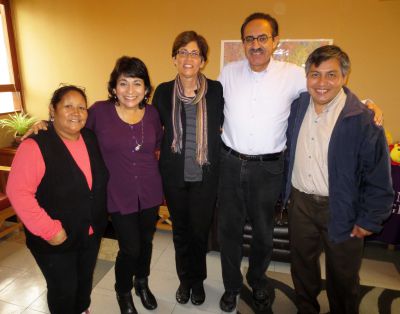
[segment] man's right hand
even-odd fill
[[[34,134],[39,134],[37,133],[41,130],[47,130],[48,124],[48,122],[42,120],[37,122],[33,125],[32,125],[30,129],[22,136],[21,140],[25,140],[27,138],[31,135]]]
[[[67,239],[67,235],[64,228],[62,228],[54,237],[47,241],[50,245],[56,246],[62,244]]]

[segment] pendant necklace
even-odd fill
[[[140,150],[143,144],[144,138],[144,130],[143,123],[143,119],[142,117],[141,124],[141,141],[140,143],[138,142],[136,137],[134,135],[133,137],[136,143],[136,147],[135,145],[134,149],[136,152]]]

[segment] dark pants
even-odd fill
[[[158,206],[142,210],[137,213],[123,215],[116,213],[111,214],[112,223],[118,239],[119,249],[115,265],[115,276],[116,280],[115,289],[118,293],[122,294],[130,292],[133,287],[133,276],[137,279],[143,279],[148,277],[150,273],[150,267],[152,252],[152,242],[156,227],[156,223],[158,218]]]
[[[340,243],[333,243],[329,238],[327,227],[329,219],[329,200],[315,200],[310,196],[295,189],[292,189],[289,213],[289,224],[291,248],[291,271],[297,298],[297,306],[300,313],[308,314],[319,313],[320,307],[316,298],[321,291],[321,275],[319,258],[323,249],[325,253],[326,275],[326,286],[331,314],[353,314],[358,313],[359,301],[359,271],[361,264],[363,249],[363,239],[352,238]]]
[[[90,297],[92,288],[93,274],[98,254],[100,241],[95,236],[91,236],[86,246],[75,251],[52,254],[44,254],[33,252],[32,253],[46,280],[47,286],[47,298],[49,310],[53,314],[79,314],[88,309],[91,301]]]
[[[168,208],[171,215],[173,226],[173,239],[175,250],[176,269],[180,282],[187,287],[202,283],[207,278],[206,257],[209,231],[212,222],[216,199],[216,182],[212,184],[207,184],[200,182],[187,183],[182,187],[173,187],[165,185],[164,190]]]
[[[272,241],[275,206],[281,190],[283,173],[283,157],[273,161],[243,161],[224,150],[221,151],[219,192],[218,197],[218,231],[221,255],[222,271],[224,286],[227,291],[239,292],[242,285],[242,278],[240,267],[242,256],[243,230],[246,218],[249,218],[252,228],[252,238],[249,259],[249,267],[246,277],[249,284],[252,288],[266,288],[267,279],[265,274],[271,259],[273,245]]]

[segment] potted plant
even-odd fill
[[[10,114],[9,113],[8,118],[2,119],[0,119],[0,127],[4,128],[8,128],[9,132],[14,134],[14,141],[13,145],[16,146],[21,142],[20,138],[27,132],[32,125],[36,122],[36,118],[32,117],[31,118],[28,114],[21,112],[15,112],[14,114]]]

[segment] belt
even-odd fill
[[[240,159],[240,160],[251,161],[272,161],[277,160],[281,157],[282,153],[283,152],[268,154],[256,155],[252,155],[242,154],[236,151],[222,143],[223,148],[230,154]]]
[[[292,190],[293,189],[302,195],[302,196],[312,200],[317,203],[324,203],[329,202],[329,196],[325,196],[313,194],[310,194],[302,192],[292,186]]]

